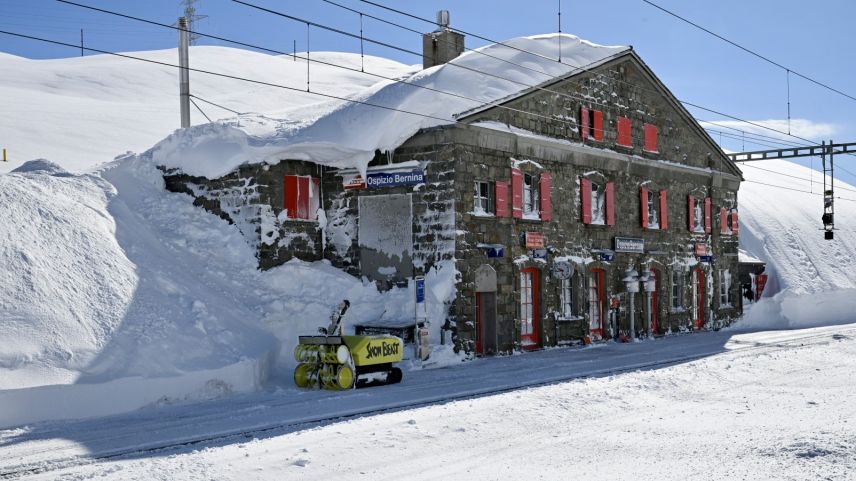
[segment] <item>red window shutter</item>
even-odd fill
[[[603,124],[603,113],[600,111],[593,111],[593,128],[594,130],[593,135],[595,140],[602,141],[604,137]]]
[[[644,126],[644,150],[650,152],[658,152],[658,147],[657,143],[658,131],[657,127],[655,125],[646,123]]]
[[[659,199],[660,213],[659,212],[660,220],[660,229],[665,231],[668,227],[668,214],[667,191],[665,190],[661,190]]]
[[[648,222],[648,197],[649,193],[647,188],[643,187],[640,187],[640,193],[641,215],[641,227],[647,229],[649,225]]]
[[[692,195],[688,195],[688,231],[694,231],[695,217],[695,199]]]
[[[580,124],[580,134],[582,139],[584,140],[589,138],[589,110],[585,107],[581,106],[579,115],[580,119],[579,126]]]
[[[732,221],[732,232],[734,235],[738,235],[739,231],[738,218],[738,214],[736,210],[731,211]]]
[[[606,219],[606,224],[610,226],[615,225],[614,195],[614,182],[609,182],[606,184],[605,197]]]
[[[618,117],[617,126],[618,133],[617,134],[617,143],[622,146],[628,147],[632,147],[632,122],[629,118],[623,117]]]
[[[517,218],[522,218],[523,208],[523,176],[521,170],[513,167],[511,170],[512,210],[512,217]]]
[[[585,178],[580,178],[580,186],[581,208],[582,212],[581,215],[583,224],[591,224],[592,219],[591,196],[591,181]]]
[[[704,200],[704,227],[705,233],[712,233],[711,211],[712,207],[711,202],[711,198],[707,196]]]
[[[540,199],[540,212],[541,220],[546,221],[552,220],[551,194],[552,182],[552,178],[550,173],[545,172],[541,174],[539,181]]]
[[[284,177],[284,208],[287,212],[287,217],[292,219],[297,218],[298,206],[298,176],[288,175]]]
[[[496,217],[508,217],[510,214],[508,206],[508,182],[502,181],[497,181],[495,184],[495,191],[496,213]]]
[[[296,218],[301,219],[309,219],[310,193],[310,177],[306,176],[298,176],[298,188],[297,211]]]
[[[722,207],[721,210],[720,218],[721,224],[721,234],[726,234],[728,233],[727,222],[727,218],[728,214],[726,208]]]

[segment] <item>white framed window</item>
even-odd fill
[[[701,233],[701,232],[705,232],[705,228],[704,224],[705,218],[704,211],[703,198],[694,198],[693,201],[694,204],[693,208],[694,212],[693,225],[693,231]]]
[[[719,283],[720,305],[723,307],[731,307],[731,272],[727,269],[719,269]]]
[[[474,214],[495,214],[495,204],[493,183],[486,181],[475,181],[474,188]]]
[[[673,311],[679,311],[684,309],[684,274],[682,270],[678,269],[673,269],[671,273],[671,299],[670,306]]]
[[[521,329],[521,335],[531,335],[534,331],[534,289],[533,272],[524,271],[520,273],[520,307]]]
[[[591,182],[591,207],[592,213],[591,220],[591,224],[604,225],[606,220],[605,196],[605,185]]]
[[[524,216],[539,216],[539,195],[537,178],[533,175],[529,174],[523,174],[523,212]]]
[[[573,317],[573,276],[561,280],[560,291],[560,306],[562,318],[569,319]]]
[[[647,198],[647,212],[648,216],[647,223],[648,229],[660,229],[659,221],[660,217],[659,212],[659,201],[660,193],[657,191],[648,191]]]

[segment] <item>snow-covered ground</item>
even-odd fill
[[[417,371],[406,375],[403,384],[342,393],[277,391],[247,395],[195,405],[162,405],[130,414],[94,420],[40,424],[0,432],[0,473],[15,473],[37,479],[195,480],[200,479],[524,479],[756,480],[853,479],[856,468],[856,431],[852,387],[856,381],[856,325],[847,325],[778,332],[711,332],[636,343],[553,349],[531,354],[471,362],[440,370]],[[501,391],[530,384],[529,389]]]

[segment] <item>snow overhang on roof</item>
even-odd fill
[[[376,150],[393,150],[422,129],[457,122],[456,114],[484,106],[489,106],[551,79],[562,78],[586,67],[599,64],[631,50],[624,46],[601,46],[567,34],[548,34],[513,39],[468,52],[448,63],[417,72],[397,81],[383,81],[352,97],[356,102],[330,102],[292,110],[287,119],[275,119],[258,116],[254,119],[202,125],[179,131],[155,146],[147,153],[155,163],[192,175],[212,178],[221,177],[247,163],[276,163],[283,159],[303,160],[341,168],[352,167],[364,173]],[[324,79],[313,78],[313,82],[323,85]],[[562,62],[558,62],[560,45]]]

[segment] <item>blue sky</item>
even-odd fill
[[[639,0],[562,0],[562,30],[604,45],[632,45],[678,98],[747,120],[785,120],[787,116],[787,73],[674,18]],[[841,0],[819,0],[810,4],[794,0],[721,0],[714,2],[693,2],[674,0],[653,0],[660,5],[791,68],[856,97],[856,67],[850,59],[856,35],[851,23],[856,13],[856,2]],[[52,0],[0,0],[0,29],[77,43],[82,27],[86,45],[104,50],[135,51],[175,47],[175,31],[84,10]],[[452,26],[497,40],[556,31],[558,0],[414,1],[378,0],[382,3],[431,19],[440,8],[451,10]],[[199,31],[289,52],[296,39],[298,51],[306,50],[306,25],[267,14],[227,0],[202,0],[197,3],[198,13],[209,16],[196,25]],[[791,76],[791,118],[806,120],[792,123],[792,131],[816,140],[856,141],[855,101]],[[284,1],[248,0],[256,4],[352,32],[359,32],[359,16],[317,0]],[[178,0],[74,0],[83,3],[167,23],[174,23],[183,10]],[[54,58],[80,55],[80,51],[0,35],[0,51],[31,58]],[[365,18],[365,35],[415,51],[421,50],[420,36]],[[358,41],[312,28],[310,50],[360,51]],[[335,1],[424,32],[433,29],[430,25],[354,0]],[[422,59],[379,46],[367,45],[365,52],[409,63],[420,63]],[[744,142],[722,136],[722,145],[729,150],[743,150]],[[690,109],[697,118],[705,120],[723,119],[713,113]],[[468,47],[483,46],[486,42],[469,36],[466,41]],[[769,147],[745,142],[745,150],[761,150]],[[841,177],[853,183],[856,178],[842,171]],[[202,38],[198,44],[220,44]],[[845,156],[842,167],[852,163]],[[855,159],[849,170],[856,172]]]

